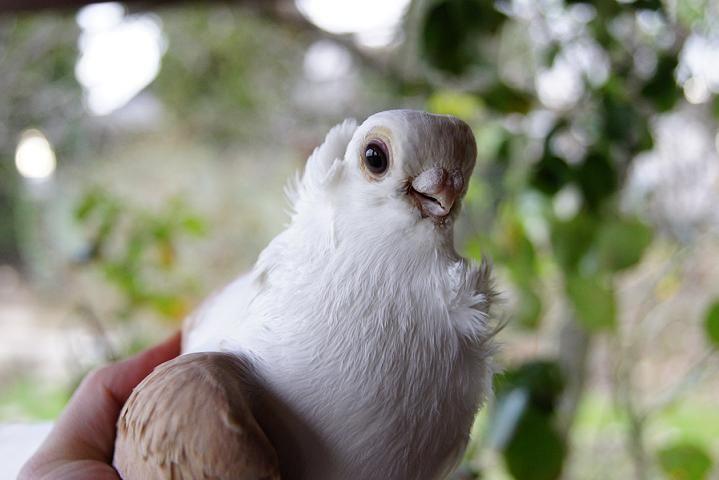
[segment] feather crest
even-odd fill
[[[331,129],[326,136],[324,142],[313,151],[305,166],[304,173],[301,177],[298,175],[291,179],[285,190],[285,194],[292,205],[296,205],[299,200],[307,194],[321,189],[333,183],[341,170],[341,163],[349,143],[357,127],[357,122],[353,119],[347,119]]]

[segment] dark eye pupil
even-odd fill
[[[388,167],[387,157],[384,151],[377,145],[371,144],[366,147],[366,149],[364,157],[366,165],[371,172],[376,174],[383,173]]]

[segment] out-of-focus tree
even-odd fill
[[[80,87],[74,79],[74,70],[76,58],[76,44],[78,29],[71,17],[60,21],[51,15],[37,17],[23,16],[15,18],[0,18],[0,90],[3,94],[0,103],[0,261],[18,264],[21,255],[18,233],[22,228],[21,223],[24,219],[18,214],[19,190],[16,185],[18,178],[13,171],[14,150],[21,132],[28,128],[40,128],[48,134],[62,153],[70,152],[77,146],[74,141],[77,137],[79,121],[84,115],[82,105]]]
[[[184,278],[178,271],[178,243],[186,236],[196,237],[204,235],[207,228],[203,219],[193,212],[179,199],[170,200],[160,212],[152,212],[106,193],[99,189],[90,189],[76,206],[75,217],[87,238],[87,248],[75,258],[74,267],[93,270],[113,288],[120,301],[111,318],[102,320],[90,302],[78,303],[77,310],[88,322],[103,340],[104,354],[107,360],[116,360],[116,351],[108,337],[106,329],[113,324],[130,322],[143,310],[148,310],[177,327],[190,312],[191,307],[196,303],[197,284],[188,278]],[[143,345],[144,338],[135,338],[128,343]]]
[[[293,94],[293,83],[286,80],[301,76],[303,54],[307,42],[252,11],[225,6],[210,8],[200,6],[176,11],[165,11],[163,17],[164,33],[171,48],[165,54],[161,70],[151,88],[172,116],[173,121],[187,129],[190,135],[211,137],[215,142],[229,143],[261,138],[272,139],[273,123],[284,114],[288,121],[293,117],[293,110],[284,110]]]
[[[560,477],[576,410],[582,397],[587,374],[587,358],[599,334],[615,345],[619,355],[615,391],[617,406],[628,416],[627,440],[638,479],[652,477],[655,468],[645,444],[644,431],[655,411],[639,403],[632,381],[633,345],[627,346],[618,316],[617,283],[619,276],[638,264],[655,236],[650,226],[623,207],[621,194],[635,158],[654,146],[651,120],[674,109],[682,97],[677,68],[688,32],[703,28],[705,2],[609,1],[498,2],[478,0],[441,0],[424,4],[418,25],[428,80],[436,90],[427,104],[436,111],[462,116],[475,127],[483,160],[468,199],[473,218],[492,220],[493,228],[470,241],[467,249],[473,256],[492,255],[515,293],[513,324],[533,331],[540,327],[550,295],[547,286],[558,282],[563,286],[558,299],[563,308],[563,324],[554,363],[531,363],[511,368],[504,377],[511,387],[499,388],[491,428],[501,432],[500,444],[508,471],[517,479],[551,479]],[[660,466],[667,472],[683,471],[683,462],[701,463],[701,467],[686,466],[686,478],[705,478],[704,451],[696,446],[692,449],[669,447],[660,453]],[[537,409],[534,399],[538,383],[552,392],[552,399]],[[543,369],[548,376],[556,368],[563,380],[555,390],[536,373]],[[540,458],[529,454],[542,446]]]

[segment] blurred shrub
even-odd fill
[[[470,239],[465,251],[476,258],[489,253],[514,291],[512,324],[534,332],[542,325],[546,304],[553,301],[547,286],[560,281],[565,335],[559,343],[557,358],[544,361],[531,360],[512,367],[498,385],[493,417],[489,427],[491,444],[502,453],[509,473],[518,480],[559,478],[562,474],[573,417],[586,378],[587,356],[595,336],[601,333],[622,352],[616,284],[619,276],[638,265],[656,237],[653,227],[623,208],[619,199],[634,158],[655,146],[650,120],[676,108],[682,96],[676,73],[687,30],[704,20],[700,12],[678,14],[659,0],[619,2],[613,0],[522,3],[485,0],[440,0],[427,3],[420,24],[420,50],[435,91],[426,105],[435,112],[459,115],[475,127],[481,161],[466,202],[472,216],[494,226]],[[632,381],[617,380],[618,405],[629,416],[627,434],[637,478],[647,478],[653,468],[647,462],[642,430],[652,414],[635,404]],[[671,478],[704,478],[712,463],[704,447],[681,445],[660,450],[658,457],[662,470]],[[567,67],[580,74],[577,97],[543,98],[539,74]],[[709,341],[716,345],[719,340],[719,308],[715,305],[707,314],[705,328]],[[649,16],[657,22],[658,34],[643,34],[637,25]],[[648,72],[637,67],[638,52],[651,55],[655,65]],[[577,22],[559,34],[553,33],[554,21]],[[630,363],[616,375],[621,378],[632,378]],[[543,124],[541,131],[526,126],[530,118]],[[577,44],[586,50],[584,61],[576,56]],[[691,2],[678,2],[680,10]]]
[[[178,265],[177,244],[183,236],[204,236],[206,227],[202,219],[191,211],[179,200],[172,200],[159,213],[151,213],[138,206],[131,205],[98,189],[89,190],[79,203],[75,211],[75,217],[80,222],[88,237],[88,247],[79,259],[81,263],[99,269],[108,283],[120,293],[123,303],[117,313],[117,318],[123,320],[130,319],[139,309],[148,309],[176,324],[189,313],[191,305],[190,299],[193,288],[192,283],[178,279],[176,271]]]
[[[560,475],[567,448],[566,441],[557,428],[555,414],[564,383],[558,364],[552,361],[533,360],[501,374],[495,380],[496,399],[493,407],[492,418],[488,431],[491,445],[502,451],[508,471],[516,478],[527,480],[552,480]]]

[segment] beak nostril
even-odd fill
[[[464,187],[464,181],[463,174],[458,170],[454,170],[451,174],[448,179],[448,183],[450,184],[452,189],[456,192],[461,192]]]
[[[413,188],[419,192],[427,194],[432,194],[437,193],[444,189],[448,178],[448,174],[446,170],[440,167],[434,167],[424,171],[413,180],[412,183]]]
[[[412,196],[416,204],[424,216],[429,216],[435,218],[444,218],[449,214],[453,205],[463,190],[464,184],[464,179],[461,170],[453,170],[449,172],[443,168],[439,167],[433,167],[423,172],[411,181],[409,192]]]

